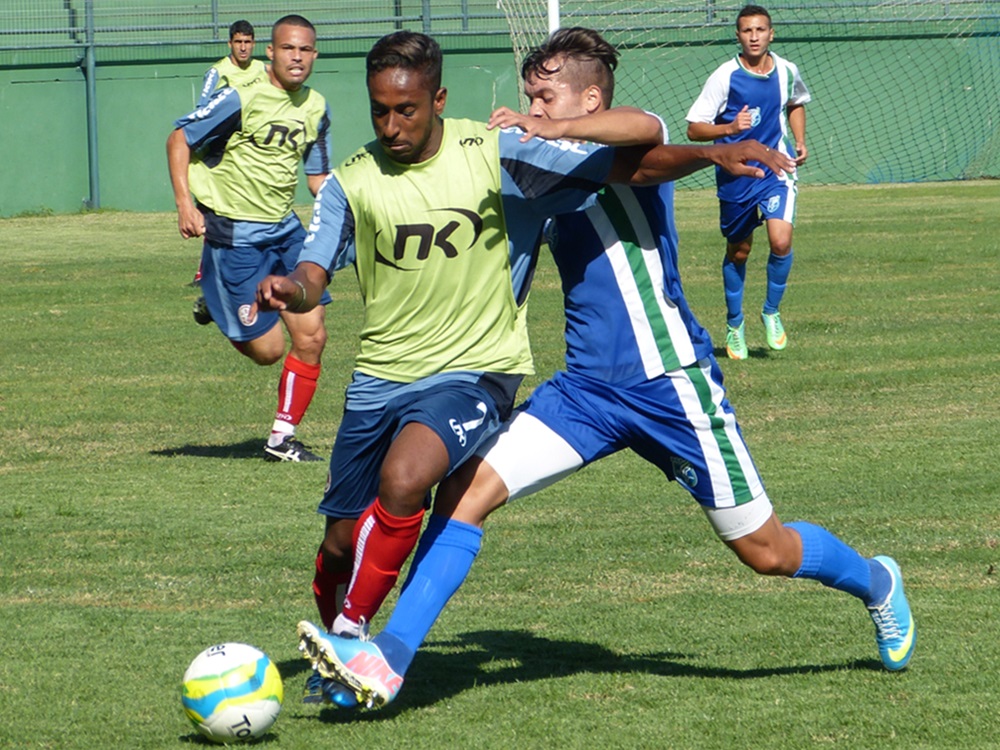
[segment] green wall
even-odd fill
[[[76,68],[0,71],[0,134],[4,148],[0,198],[0,217],[43,211],[62,213],[80,211],[89,196],[89,183],[85,84],[82,72]],[[165,156],[165,143],[174,119],[192,110],[204,71],[213,61],[190,63],[152,63],[140,65],[107,65],[99,68],[96,86],[100,207],[139,211],[158,211],[174,209]],[[518,89],[512,53],[478,53],[449,52],[444,84],[449,88],[447,115],[484,119],[493,107],[503,104],[516,106]],[[345,157],[372,138],[361,58],[319,58],[309,84],[326,96],[331,106],[335,161]],[[298,200],[305,204],[312,200],[303,183]]]
[[[995,37],[955,39],[775,42],[774,51],[798,63],[815,100],[807,107],[810,160],[800,176],[804,183],[857,183],[1000,177],[1000,103],[995,82],[1000,80],[1000,45]],[[70,67],[0,69],[0,137],[4,146],[0,187],[0,217],[39,211],[63,213],[81,210],[89,196],[85,83],[81,70]],[[140,211],[173,210],[173,203],[165,161],[165,142],[173,120],[193,107],[202,74],[213,59],[193,62],[148,62],[140,64],[104,64],[97,69],[100,207]],[[647,107],[665,116],[674,142],[685,142],[685,113],[711,70],[736,51],[733,46],[713,45],[707,47],[627,50],[620,65],[618,103]],[[511,52],[450,51],[446,54],[445,84],[449,89],[448,116],[483,118],[498,104],[517,106],[519,83]],[[319,57],[310,83],[331,102],[335,159],[343,158],[371,137],[362,57]],[[684,181],[687,186],[711,185],[710,171]],[[303,185],[298,198],[302,204],[311,200]]]

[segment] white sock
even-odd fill
[[[287,439],[292,438],[295,434],[295,426],[279,420],[275,420],[268,441],[269,447],[277,447]]]

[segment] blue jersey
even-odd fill
[[[811,97],[795,65],[770,51],[773,64],[771,70],[765,74],[754,73],[744,66],[739,56],[724,63],[711,75],[686,116],[688,122],[719,124],[732,122],[745,105],[752,116],[752,126],[749,130],[717,139],[718,144],[754,139],[791,157],[795,157],[794,142],[790,141],[786,112],[788,107],[803,105],[810,101]],[[735,176],[716,166],[716,177],[719,200],[738,203],[755,201],[756,197],[773,190],[777,177],[765,166],[765,179]],[[786,173],[785,181],[794,181],[796,173]]]
[[[673,184],[669,183],[652,187],[609,186],[602,191],[595,204],[582,213],[558,215],[549,230],[549,243],[562,280],[566,318],[566,370],[617,385],[628,386],[658,377],[668,371],[685,367],[713,353],[710,337],[691,312],[685,299],[678,270],[677,237],[673,215]]]

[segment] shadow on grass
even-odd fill
[[[206,737],[196,732],[177,737],[179,742],[200,747],[220,748],[220,744],[211,741]],[[238,741],[234,744],[239,744],[251,747],[262,746],[278,741],[278,735],[273,732],[268,732],[258,738],[248,741]]]
[[[756,679],[856,669],[882,670],[880,663],[872,659],[832,664],[748,669],[744,670],[690,664],[691,655],[667,651],[636,655],[622,655],[592,643],[545,639],[529,632],[488,630],[466,633],[453,640],[432,642],[416,656],[402,692],[396,702],[379,711],[345,711],[328,706],[316,717],[302,716],[330,722],[365,722],[381,720],[413,709],[433,705],[475,687],[558,678],[581,673],[610,674],[644,673],[669,677],[687,677],[734,680]],[[279,664],[283,676],[293,674],[295,670],[308,671],[309,665],[304,659]],[[440,653],[441,649],[459,651],[454,653]]]
[[[150,451],[150,455],[168,457],[188,456],[193,457],[223,459],[255,459],[262,460],[264,440],[262,437],[235,444],[227,445],[202,445],[188,444],[175,448],[168,448]]]

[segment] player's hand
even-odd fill
[[[752,117],[749,111],[748,105],[744,105],[743,107],[737,115],[732,124],[736,128],[730,133],[734,135],[752,128]]]
[[[747,162],[758,162],[767,166],[779,177],[784,176],[785,172],[791,172],[795,170],[796,162],[776,149],[767,147],[755,140],[750,140],[727,144],[719,144],[718,148],[713,151],[713,160],[716,164],[732,174],[739,176],[747,176],[762,178],[765,174],[764,170],[757,166],[751,166]]]
[[[186,239],[203,236],[205,233],[205,223],[203,214],[192,204],[183,206],[178,209],[178,226],[181,236]]]
[[[282,311],[302,302],[303,291],[301,286],[285,276],[269,275],[258,284],[256,296],[256,306],[263,310],[270,311]]]
[[[808,150],[804,142],[797,142],[795,147],[797,155],[795,161],[796,165],[800,165],[804,163],[808,156]]]
[[[488,129],[518,127],[526,133],[520,138],[520,142],[526,142],[536,137],[548,140],[556,140],[562,138],[565,133],[565,123],[559,120],[545,119],[522,114],[505,107],[500,107],[492,113],[487,124]]]

